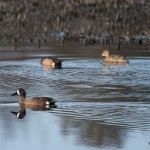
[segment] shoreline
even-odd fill
[[[79,45],[72,43],[66,43],[62,46],[63,45],[58,45],[58,43],[54,42],[53,43],[43,44],[40,48],[36,45],[31,46],[29,45],[20,45],[20,46],[16,51],[14,45],[1,45],[0,48],[1,57],[0,55],[0,61],[11,58],[10,57],[9,54],[13,54],[15,59],[16,56],[18,59],[20,56],[18,53],[22,54],[21,55],[21,57],[27,57],[22,55],[25,54],[29,53],[33,54],[33,58],[35,58],[34,54],[40,54],[46,53],[46,54],[50,53],[50,54],[62,57],[66,56],[69,57],[79,57],[83,58],[89,56],[93,58],[100,58],[100,56],[103,50],[105,49],[109,49],[111,54],[118,54],[123,55],[129,57],[150,57],[150,48],[148,45],[144,45],[144,43],[142,46],[137,44],[133,44],[129,46],[128,44],[121,45],[121,47],[119,51],[117,49],[117,45],[102,45],[98,44],[94,45]],[[19,55],[17,55],[15,56],[15,53]]]

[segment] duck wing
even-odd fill
[[[34,97],[26,100],[31,101],[33,101],[34,104],[34,102],[37,103],[38,102],[40,104],[47,104],[51,105],[55,104],[56,101],[52,98],[48,97]]]
[[[109,56],[113,59],[117,59],[115,60],[120,59],[124,59],[125,57],[126,56],[114,55]]]

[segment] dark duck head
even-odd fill
[[[20,88],[14,93],[10,95],[13,96],[17,95],[20,96],[20,97],[25,99],[26,97],[26,93],[24,89]]]

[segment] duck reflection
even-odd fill
[[[42,68],[46,71],[51,71],[53,68],[50,66],[42,65]]]
[[[42,65],[42,68],[47,71],[51,71],[52,69],[62,69],[62,66],[61,68],[56,66],[54,67],[56,68],[54,68],[51,66],[46,65]]]
[[[26,111],[25,107],[20,107],[20,110],[16,112],[14,111],[9,112],[13,114],[18,118],[16,119],[23,119],[26,115]]]
[[[122,66],[126,64],[127,63],[120,63],[112,62],[114,63],[110,62],[104,62],[101,64],[105,67],[108,67],[113,65],[116,66]]]
[[[26,109],[29,109],[33,111],[40,111],[53,110],[51,109],[58,107],[56,105],[53,107],[49,107],[38,105],[26,105],[20,104],[20,110],[18,111],[11,111],[10,113],[14,114],[15,115],[17,119],[22,119],[26,116],[27,112],[26,114]]]

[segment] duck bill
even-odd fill
[[[17,95],[17,92],[16,92],[12,94],[10,95],[13,96]]]

